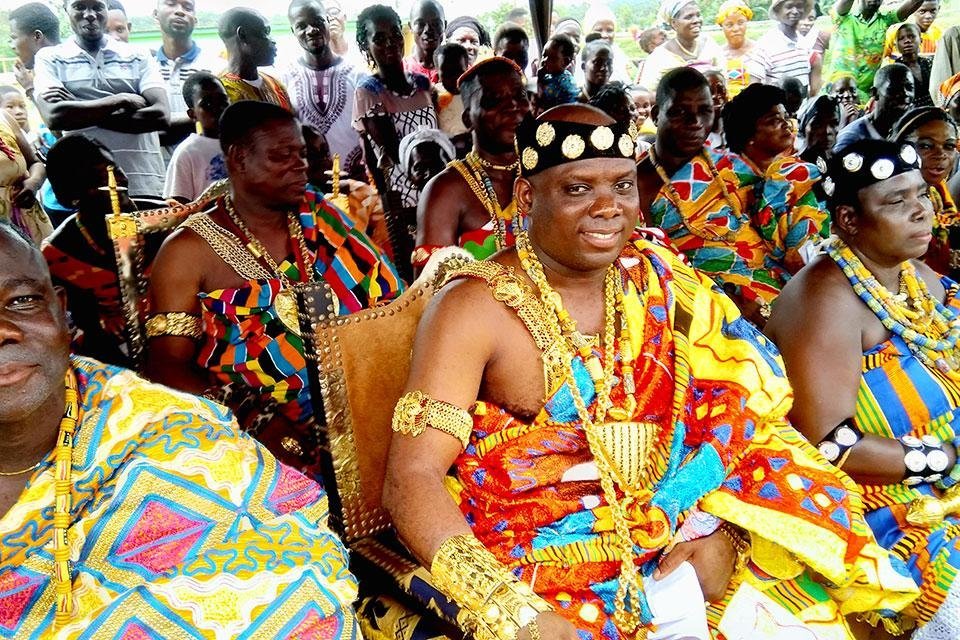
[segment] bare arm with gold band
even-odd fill
[[[420,391],[412,391],[401,397],[395,409],[392,422],[392,428],[394,432],[416,437],[421,435],[428,426],[457,438],[465,448],[472,432],[473,420],[469,412],[448,402],[437,400]]]
[[[181,312],[155,313],[149,316],[146,322],[146,338],[151,338],[165,336],[174,336],[198,339],[202,336],[202,323],[198,315]]]

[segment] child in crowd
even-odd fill
[[[841,108],[841,120],[839,125],[841,129],[854,120],[862,116],[863,112],[860,106],[856,79],[851,75],[843,73],[836,73],[827,88],[827,94],[838,100]]]
[[[714,122],[707,140],[707,145],[711,148],[717,150],[724,150],[727,146],[721,116],[723,110],[728,100],[726,86],[726,76],[723,71],[716,69],[709,69],[704,74],[709,84],[714,110]]]
[[[399,146],[400,163],[412,184],[421,192],[428,182],[445,168],[447,164],[456,157],[453,145],[445,133],[437,129],[423,128],[409,134],[402,139]]]
[[[227,177],[224,159],[219,141],[219,118],[230,102],[219,78],[207,72],[196,72],[184,82],[182,94],[187,105],[189,117],[197,123],[199,133],[191,134],[177,147],[171,158],[167,171],[163,196],[182,202],[190,202],[200,196],[207,187],[216,181]]]
[[[569,68],[575,56],[575,44],[568,36],[561,34],[555,34],[546,42],[537,75],[537,107],[540,112],[558,105],[576,102],[580,91]]]
[[[637,116],[636,121],[638,131],[642,134],[656,134],[656,126],[651,117],[652,108],[655,100],[653,92],[647,88],[639,85],[631,85],[630,90],[636,109]]]
[[[788,76],[781,79],[780,88],[786,93],[786,101],[784,105],[790,118],[797,124],[798,114],[808,95],[807,87],[797,78]]]
[[[0,86],[0,109],[9,113],[14,119],[25,134],[29,134],[30,128],[28,117],[26,100],[23,94],[15,87],[8,85]]]
[[[464,107],[457,84],[460,77],[468,68],[468,51],[457,42],[447,42],[439,46],[435,54],[435,63],[440,78],[437,86],[436,106],[439,128],[452,139],[460,157],[466,154],[472,144],[469,133],[462,119]]]

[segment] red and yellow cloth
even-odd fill
[[[822,638],[850,638],[843,616],[853,611],[900,610],[916,597],[915,583],[892,566],[889,554],[875,544],[863,519],[863,506],[851,479],[827,463],[785,420],[793,397],[777,350],[742,317],[733,303],[671,251],[640,241],[626,248],[619,261],[625,289],[625,311],[633,344],[637,407],[629,420],[656,428],[655,444],[647,467],[648,483],[629,489],[638,498],[629,504],[635,545],[641,540],[647,514],[656,507],[668,516],[672,533],[695,507],[751,531],[756,560],[734,578],[734,586],[745,580],[788,609]],[[549,383],[545,407],[533,418],[520,416],[486,401],[476,404],[472,437],[456,463],[450,488],[474,534],[504,563],[575,625],[584,640],[619,639],[612,617],[620,564],[610,511],[598,482],[597,469],[565,379]],[[572,362],[577,384],[588,406],[596,400],[592,383],[579,356]],[[649,576],[665,546],[648,549],[635,547],[638,566]],[[611,397],[614,406],[624,406],[623,388],[617,384]],[[710,609],[714,634],[725,604]],[[615,363],[614,376],[623,375],[622,362]]]

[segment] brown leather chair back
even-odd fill
[[[452,246],[435,253],[417,280],[397,299],[386,305],[345,316],[334,316],[331,293],[323,282],[297,286],[313,402],[318,413],[321,397],[325,423],[324,480],[330,501],[331,524],[348,544],[388,528],[390,520],[380,503],[387,455],[390,442],[393,409],[402,394],[408,376],[414,338],[420,318],[429,300],[447,273],[473,260],[464,250]]]

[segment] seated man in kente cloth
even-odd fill
[[[231,188],[208,212],[195,214],[166,240],[155,260],[150,279],[151,316],[146,325],[148,344],[147,372],[152,379],[189,392],[214,394],[237,411],[243,390],[253,408],[238,420],[285,463],[316,473],[318,440],[315,428],[293,285],[304,282],[323,281],[330,289],[336,314],[346,315],[394,298],[403,287],[395,268],[365,234],[356,230],[350,218],[324,200],[322,194],[307,188],[306,146],[298,120],[284,108],[264,102],[242,101],[228,107],[221,118],[220,133]],[[233,391],[231,398],[216,395],[227,384]],[[269,404],[279,405],[271,418]]]
[[[462,607],[460,622],[480,640],[665,638],[782,637],[758,632],[769,620],[741,629],[758,610],[777,611],[782,625],[807,628],[818,638],[851,638],[844,614],[867,610],[900,610],[916,597],[916,588],[869,535],[854,484],[821,457],[786,421],[792,395],[777,353],[709,279],[688,267],[674,251],[632,237],[638,216],[634,145],[624,125],[590,106],[565,104],[524,123],[517,132],[522,172],[515,189],[518,206],[527,213],[530,231],[518,233],[516,247],[456,271],[428,308],[418,330],[407,388],[396,409],[383,499],[403,540],[431,571],[436,585]]]
[[[278,461],[251,438],[241,433],[229,412],[215,403],[147,382],[129,371],[70,354],[64,299],[55,289],[40,251],[6,223],[0,224],[0,608],[6,637],[214,638],[241,637],[359,639],[352,606],[357,585],[347,568],[346,550],[327,527],[327,498],[320,486]]]
[[[688,257],[694,267],[713,277],[736,303],[747,318],[761,326],[769,315],[770,305],[787,279],[805,264],[804,255],[820,237],[828,235],[828,217],[811,190],[821,175],[816,166],[792,161],[772,165],[762,176],[738,154],[704,147],[715,117],[707,78],[694,69],[683,67],[668,72],[660,82],[652,115],[658,129],[655,143],[637,164],[640,207],[648,223],[663,229],[677,248]]]

